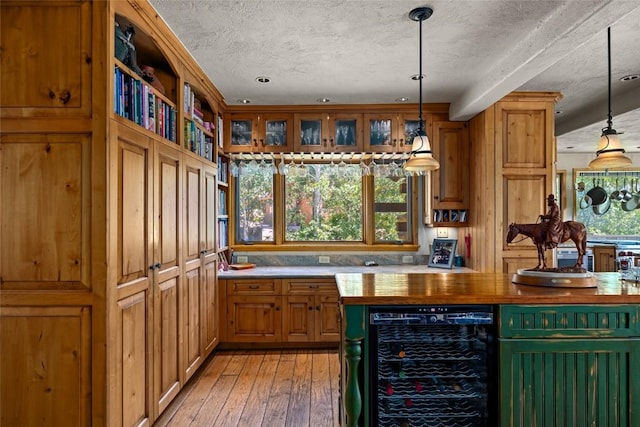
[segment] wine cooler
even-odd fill
[[[493,306],[465,305],[439,306],[372,306],[369,312],[371,389],[370,421],[373,426],[390,427],[418,426],[423,427],[492,427],[497,425],[497,390],[496,341]]]

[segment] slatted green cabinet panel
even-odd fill
[[[584,306],[510,306],[500,306],[500,400],[501,426],[516,427],[559,427],[592,426],[640,427],[640,343],[638,305]]]
[[[580,337],[591,338],[640,337],[640,305],[600,305],[596,306],[584,305],[502,305],[500,309],[500,336],[515,338],[561,338]]]
[[[563,340],[506,340],[501,343],[501,426],[524,427],[550,427],[601,426],[629,427],[640,426],[640,339],[609,339],[600,341],[567,339]]]

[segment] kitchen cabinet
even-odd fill
[[[225,153],[251,152],[256,153],[279,153],[293,151],[293,115],[289,113],[231,113],[224,116],[224,133],[224,149]]]
[[[2,55],[12,58],[14,72],[1,72],[2,85],[0,172],[0,217],[12,219],[10,228],[3,222],[0,264],[3,287],[0,312],[0,345],[4,353],[0,361],[2,424],[13,425],[133,426],[153,424],[207,353],[217,344],[217,329],[215,259],[202,252],[214,247],[214,228],[205,229],[206,204],[212,206],[216,144],[196,145],[185,135],[186,125],[216,138],[204,123],[215,123],[222,97],[147,1],[73,2],[7,1],[0,2]],[[133,26],[138,65],[114,58],[114,22],[122,29]],[[186,111],[182,98],[188,85],[204,110],[202,114]],[[145,81],[133,68],[151,65],[164,90]],[[194,208],[184,206],[191,195],[201,198]],[[35,372],[35,382],[24,381],[24,372]]]
[[[594,266],[594,272],[613,272],[617,270],[616,265],[616,250],[615,246],[593,246]]]
[[[364,151],[377,153],[396,152],[398,153],[411,151],[412,133],[419,128],[419,118],[417,114],[407,113],[368,113],[364,115],[365,128],[364,133]],[[425,129],[427,125],[425,119]]]
[[[337,288],[333,279],[316,278],[292,279],[285,278],[251,279],[228,279],[222,281],[226,291],[226,342],[233,343],[265,343],[280,344],[288,342],[311,343],[328,342],[339,343],[340,326]]]
[[[440,162],[440,168],[432,173],[431,188],[434,209],[463,209],[468,209],[469,185],[469,139],[468,126],[466,122],[453,122],[435,121],[433,125],[433,130],[431,141],[433,156]],[[455,222],[451,216],[443,217],[438,220],[444,222]]]
[[[340,320],[337,288],[333,279],[283,279],[283,291],[284,295],[283,312],[283,339],[289,342],[338,342],[340,335]]]
[[[630,426],[640,425],[640,382],[632,380],[640,375],[640,366],[636,362],[640,357],[640,305],[590,306],[514,306],[500,307],[500,331],[501,425],[517,427],[556,425],[603,425]]]
[[[237,342],[272,343],[281,341],[281,323],[282,319],[281,310],[282,299],[281,294],[281,279],[244,279],[242,280],[227,280],[225,285],[227,294],[226,305],[226,341],[231,342]]]
[[[546,199],[548,194],[557,194],[555,190],[556,168],[556,150],[554,125],[555,104],[561,95],[556,92],[513,92],[469,120],[469,170],[471,179],[469,183],[469,216],[467,229],[472,238],[470,251],[473,255],[467,262],[466,266],[478,271],[493,271],[514,274],[518,268],[537,266],[537,251],[530,239],[520,242],[506,243],[505,238],[509,223],[535,223],[539,215],[547,212]]]
[[[299,152],[323,153],[340,152],[358,152],[362,150],[363,120],[363,115],[359,113],[341,113],[324,112],[320,113],[294,113],[295,126],[294,131],[294,151]]]

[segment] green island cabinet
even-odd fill
[[[592,426],[629,427],[640,426],[640,305],[635,305],[502,305],[500,309],[499,329],[501,426],[524,427],[541,426]]]
[[[640,305],[624,304],[620,305],[499,305],[499,398],[500,427],[587,427],[640,427]],[[341,394],[342,426],[370,426],[369,407],[369,370],[366,346],[368,334],[367,305],[341,305],[343,320]]]

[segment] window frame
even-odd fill
[[[407,196],[410,200],[410,229],[410,239],[407,243],[384,242],[375,243],[374,200],[374,175],[362,176],[363,232],[363,242],[293,242],[285,241],[285,177],[279,174],[273,174],[273,220],[274,238],[273,242],[242,242],[236,241],[236,212],[238,200],[238,177],[230,177],[230,191],[233,201],[229,207],[229,213],[234,222],[230,221],[229,236],[230,248],[236,251],[377,251],[393,251],[414,252],[419,249],[417,220],[418,216],[418,190],[420,176],[413,176],[408,178],[409,190]],[[329,163],[321,161],[305,161],[306,164]]]

